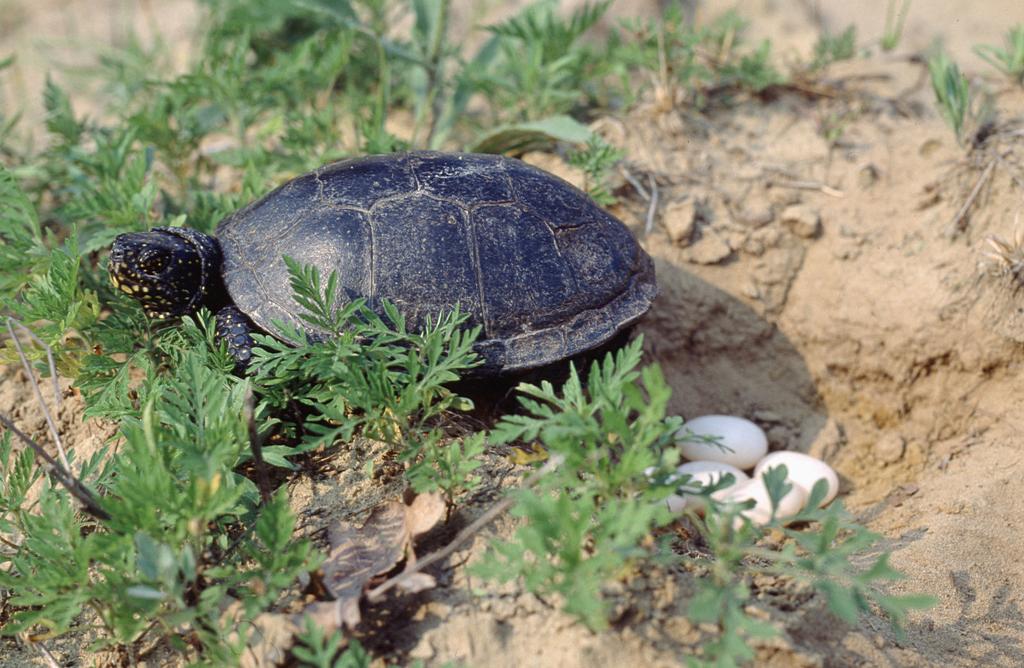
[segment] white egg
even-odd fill
[[[672,494],[663,499],[670,512],[677,514],[682,513],[687,504],[687,499],[685,495],[676,494]],[[650,481],[654,482],[654,476],[658,469],[657,467],[651,466],[645,469],[644,474]],[[667,483],[673,483],[679,476],[675,474],[671,474],[665,478]]]
[[[714,492],[713,496],[717,498],[737,485],[750,479],[748,475],[733,465],[725,463],[712,461],[694,461],[680,465],[675,472],[678,476],[686,475],[690,476],[689,480],[684,484],[687,490],[691,489],[695,492],[699,492],[701,487],[709,487],[718,483],[724,475],[731,474],[734,479],[733,484]]]
[[[739,513],[755,524],[762,525],[771,522],[772,512],[771,500],[763,478],[756,477],[731,489],[729,493],[719,500],[726,502],[742,502],[752,498],[756,504],[751,508]],[[806,500],[806,493],[800,485],[793,484],[785,496],[780,500],[776,513],[776,517],[783,520],[797,514],[801,511]]]
[[[676,494],[673,494],[666,497],[664,501],[670,511],[675,514],[682,513],[688,503],[688,497]]]
[[[767,453],[768,441],[764,431],[753,422],[740,417],[720,415],[706,415],[687,421],[677,433],[676,441],[683,456],[689,460],[702,461],[711,461],[729,464],[741,469],[750,469]],[[718,437],[716,441],[709,440],[713,437]]]
[[[802,453],[790,451],[777,451],[766,456],[756,466],[754,472],[754,478],[760,478],[762,474],[770,468],[785,464],[787,468],[787,480],[803,488],[805,494],[809,496],[814,484],[820,479],[825,479],[828,485],[828,491],[821,503],[822,507],[835,498],[839,490],[839,481],[836,472],[826,463],[814,457]]]

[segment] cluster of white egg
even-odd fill
[[[783,521],[798,514],[804,509],[811,491],[817,481],[824,478],[829,489],[819,505],[828,504],[838,493],[839,483],[837,474],[827,463],[808,455],[790,451],[778,451],[768,454],[768,440],[763,430],[753,422],[740,417],[721,415],[707,415],[687,421],[678,434],[677,440],[682,456],[689,461],[679,466],[673,479],[689,476],[677,492],[665,500],[672,512],[681,512],[701,489],[717,484],[727,473],[733,475],[733,483],[711,494],[716,501],[742,503],[752,498],[754,505],[740,513],[756,524],[766,524],[772,520],[771,500],[762,475],[771,468],[785,464],[791,488],[779,502],[774,516]],[[753,469],[752,477],[745,472]]]

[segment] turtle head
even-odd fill
[[[149,232],[121,234],[115,240],[111,248],[108,272],[114,286],[139,301],[148,316],[155,318],[175,317],[193,312],[205,302],[214,282],[219,280],[221,254],[217,242],[209,236],[187,228],[158,227]]]

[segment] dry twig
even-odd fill
[[[829,196],[839,198],[845,197],[845,192],[831,187],[821,182],[815,181],[773,181],[772,185],[777,187],[804,190],[817,191]]]
[[[247,387],[244,398],[244,414],[247,424],[249,441],[257,474],[257,480],[262,504],[268,503],[271,497],[267,469],[262,453],[263,438],[259,433],[255,423],[254,399],[252,389]]]
[[[640,182],[624,165],[620,165],[620,173],[624,177],[643,199],[648,200],[650,199],[650,195]]]
[[[43,342],[30,330],[21,323],[8,316],[7,321],[7,328],[26,374],[31,384],[57,449],[60,462],[68,472],[72,470],[67,458],[59,432],[43,397],[34,373],[14,330],[15,325],[24,332],[46,351],[53,388],[56,410],[61,408],[61,395],[51,348]]]
[[[60,665],[48,648],[39,641],[34,641],[30,639],[23,640],[32,647],[42,658],[45,664],[50,668],[60,668]]]
[[[958,233],[963,231],[966,225],[964,221],[968,212],[979,195],[984,185],[991,177],[998,160],[998,156],[992,158],[978,179],[964,203],[954,217],[950,225],[949,232],[949,236],[954,236]]]
[[[653,175],[648,174],[648,179],[651,191],[651,195],[646,217],[645,226],[645,235],[649,235],[653,231],[655,216],[657,212],[659,200],[659,193],[656,181]]]

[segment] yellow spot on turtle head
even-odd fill
[[[119,289],[123,292],[127,294],[132,294],[132,290],[130,286],[126,285],[118,285]]]

